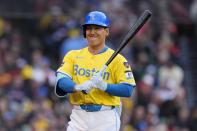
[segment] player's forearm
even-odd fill
[[[121,84],[108,84],[107,87],[106,92],[112,95],[122,97],[130,97],[132,94],[134,87],[134,86],[127,84],[119,83]]]
[[[59,88],[66,92],[67,93],[71,93],[75,92],[74,88],[76,84],[77,83],[75,83],[69,78],[64,77],[60,79],[57,81],[57,88]]]
[[[56,88],[58,88],[62,90],[67,93],[72,93],[84,90],[88,90],[92,88],[94,85],[92,81],[85,81],[84,83],[78,84],[77,84],[70,79],[69,77],[63,76],[63,77],[61,76],[57,81]]]

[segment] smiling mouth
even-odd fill
[[[90,36],[89,38],[95,40],[93,39],[97,39],[98,38],[94,36]]]

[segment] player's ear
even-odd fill
[[[105,28],[106,32],[106,36],[109,36],[109,28]]]

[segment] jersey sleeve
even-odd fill
[[[57,72],[64,73],[62,74],[66,75],[72,79],[73,75],[73,62],[74,58],[73,60],[74,54],[74,53],[75,52],[71,51],[67,53],[64,57],[60,67],[58,68]]]
[[[116,60],[114,64],[115,64],[114,73],[115,73],[114,76],[117,83],[124,83],[129,84],[134,86],[136,85],[132,70],[130,64],[128,62],[123,56],[119,55],[118,55]]]

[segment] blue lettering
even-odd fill
[[[95,68],[91,69],[87,69],[81,68],[77,65],[74,65],[74,75],[78,75],[88,77],[92,77],[94,74],[99,72],[98,70],[97,72]],[[102,73],[102,76],[104,80],[108,80],[110,76],[110,73],[109,72],[106,72]]]
[[[103,79],[104,79],[108,80],[109,78],[109,74],[110,76],[109,72],[104,72],[103,75]]]
[[[84,68],[80,68],[78,72],[78,74],[82,76],[85,75],[85,69]]]
[[[92,70],[92,76],[93,76],[95,71],[96,71],[94,67]]]
[[[78,65],[74,65],[74,75],[77,75],[78,71]]]
[[[88,68],[86,71],[86,77],[90,77],[90,70]]]

